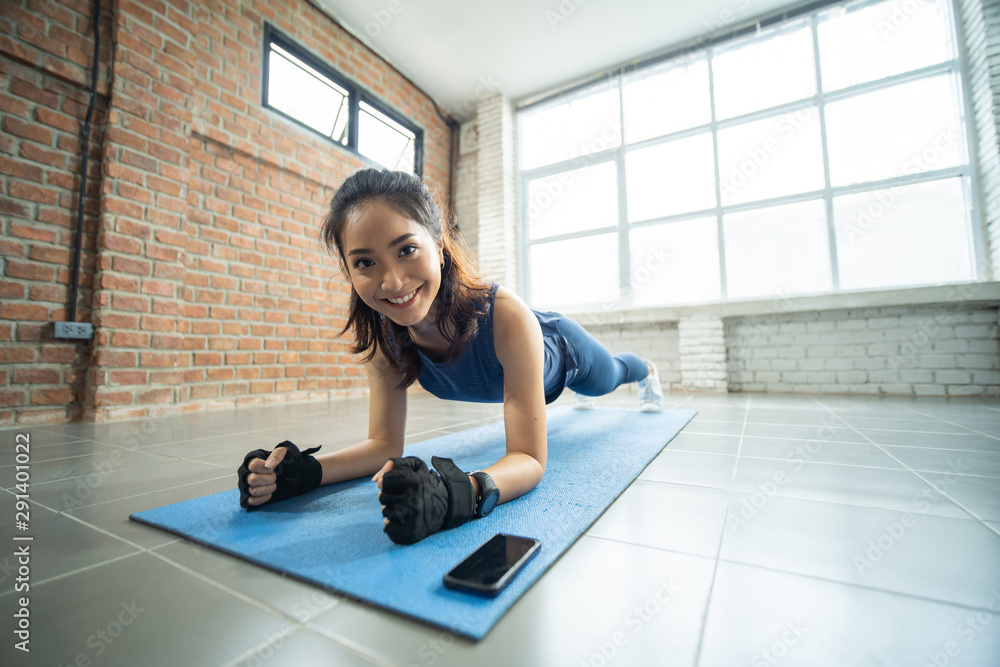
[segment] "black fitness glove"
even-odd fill
[[[276,476],[276,488],[267,502],[260,505],[249,505],[248,501],[251,497],[247,480],[250,462],[257,457],[266,461],[271,452],[267,450],[259,449],[249,452],[246,456],[242,465],[238,470],[238,487],[240,491],[240,505],[246,509],[251,510],[269,503],[280,501],[312,491],[319,486],[322,478],[322,466],[312,455],[322,447],[319,446],[300,452],[295,444],[286,440],[277,446],[288,448],[283,459],[274,469]]]
[[[429,470],[421,459],[412,456],[400,458],[393,458],[394,468],[383,475],[380,502],[385,506],[382,513],[389,520],[383,531],[397,544],[412,544],[440,530],[459,526],[473,517],[476,505],[473,485],[468,476],[455,465],[451,459],[432,457],[432,463],[436,470]]]

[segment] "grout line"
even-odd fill
[[[709,615],[712,604],[714,588],[717,576],[726,529],[726,523],[732,502],[735,487],[735,483],[739,469],[740,456],[752,399],[752,395],[748,394],[745,406],[744,419],[736,456],[736,460],[731,477],[716,555],[709,586],[706,597],[706,605],[701,621],[697,649],[693,664],[698,665],[702,654]]]

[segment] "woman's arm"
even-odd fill
[[[494,307],[494,344],[497,357],[504,370],[504,422],[507,454],[485,470],[492,478],[500,491],[500,503],[516,498],[534,489],[543,477],[547,456],[546,421],[544,383],[544,351],[541,328],[534,314],[520,298],[501,288],[498,292]],[[478,494],[478,483],[473,478],[473,483]]]
[[[402,456],[403,450],[407,404],[407,391],[397,388],[402,376],[390,366],[380,351],[376,351],[375,356],[364,366],[370,389],[369,430],[368,439],[346,448],[316,457],[322,466],[323,474],[321,484],[325,485],[376,474],[390,458]]]

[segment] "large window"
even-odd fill
[[[407,171],[420,175],[422,170],[422,131],[399,114],[381,103],[370,94],[267,24],[265,28],[264,104],[316,132],[376,163],[391,169]]]
[[[647,307],[973,281],[980,272],[975,228],[974,179],[969,157],[962,78],[950,0],[862,1],[831,5],[701,49],[621,71],[599,82],[526,107],[518,112],[520,209],[524,286],[533,307],[574,310]]]

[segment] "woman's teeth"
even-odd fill
[[[401,305],[406,303],[410,301],[415,295],[417,290],[413,290],[413,291],[399,298],[387,298],[386,300],[396,305]]]

